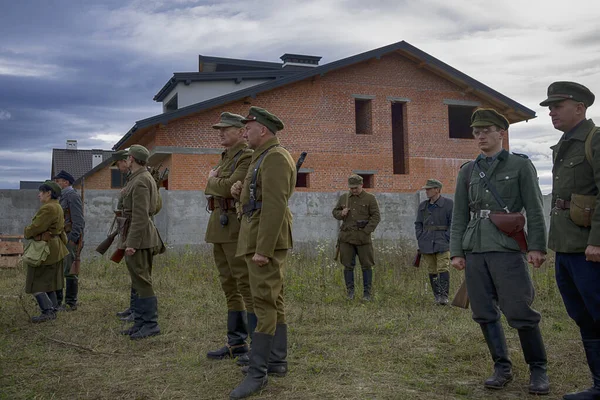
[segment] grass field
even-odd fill
[[[484,390],[481,383],[492,371],[492,363],[479,328],[471,319],[469,310],[434,306],[426,271],[409,266],[411,251],[397,246],[376,244],[378,263],[374,275],[375,300],[369,303],[345,300],[341,267],[333,262],[331,245],[321,244],[294,250],[287,259],[285,293],[289,331],[289,375],[284,378],[272,378],[257,399],[521,399],[533,397],[527,394],[528,373],[520,348],[517,332],[505,326],[516,379],[504,390],[498,393]],[[159,323],[163,334],[141,341],[131,341],[117,332],[124,327],[113,314],[127,306],[130,280],[125,267],[100,259],[82,264],[80,306],[76,312],[60,314],[55,321],[33,326],[28,318],[39,312],[32,297],[23,293],[25,275],[22,269],[0,270],[0,399],[225,399],[243,377],[234,361],[209,361],[204,354],[224,344],[226,308],[210,253],[188,249],[155,257],[154,282],[159,301]],[[554,280],[553,266],[550,261],[540,270],[532,271],[537,293],[534,306],[543,316],[541,326],[549,357],[550,399],[558,399],[565,393],[591,384],[577,328],[567,316]],[[452,293],[458,286],[463,274],[452,270]]]

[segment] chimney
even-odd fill
[[[286,69],[303,70],[316,67],[319,65],[319,61],[323,57],[306,55],[292,54],[286,53],[279,58],[283,61],[282,68]]]
[[[77,150],[77,140],[67,140],[66,143],[66,149],[69,150]]]
[[[100,149],[92,149],[92,169],[99,165],[99,164],[103,162],[103,151]]]

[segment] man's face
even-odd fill
[[[505,131],[500,129],[496,126],[492,125],[493,126],[474,127],[472,132],[475,139],[479,148],[482,152],[488,152],[497,149],[499,146],[501,149],[502,143],[503,135]]]
[[[118,160],[116,163],[117,168],[118,168],[121,173],[128,173],[127,160]]]
[[[238,142],[242,137],[246,129],[232,126],[230,127],[219,128],[219,136],[221,141],[221,145],[226,148],[229,148],[233,146],[238,143]]]
[[[60,178],[58,178],[53,181],[58,184],[61,188],[61,189],[65,189],[66,187],[70,186],[70,184],[67,180]]]
[[[549,116],[551,117],[554,128],[563,132],[567,132],[577,125],[585,116],[585,108],[583,104],[569,99],[557,103],[549,104]]]
[[[247,122],[245,126],[246,129],[243,136],[248,142],[249,149],[255,149],[259,147],[262,142],[262,138],[266,133],[264,132],[267,128],[255,121]]]
[[[349,189],[352,195],[359,195],[361,193],[363,189],[363,185],[359,185],[355,187],[350,187]]]
[[[134,160],[133,156],[129,155],[125,161],[125,165],[127,169],[131,169],[132,163],[133,165]]]
[[[440,188],[428,188],[425,190],[427,198],[430,199],[434,197],[438,194],[440,193]]]

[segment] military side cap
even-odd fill
[[[51,180],[46,180],[40,187],[40,189],[45,186],[49,187],[54,194],[58,197],[60,196],[62,191],[59,185],[55,182]]]
[[[471,117],[471,127],[491,126],[493,125],[498,127],[504,130],[508,129],[509,125],[509,121],[503,115],[499,113],[495,110],[490,108],[480,108],[473,113]]]
[[[212,126],[215,130],[216,129],[231,127],[243,127],[244,125],[243,121],[244,117],[240,115],[232,113],[227,112],[223,112],[220,117],[220,121]]]
[[[360,175],[354,174],[352,174],[348,179],[348,185],[350,188],[354,188],[359,186],[363,184],[363,179]]]
[[[56,179],[63,179],[67,181],[72,185],[73,184],[75,180],[73,176],[67,172],[63,170],[61,170],[57,175],[52,178],[53,180]]]
[[[112,166],[116,165],[117,161],[119,161],[126,160],[128,156],[128,151],[126,150],[120,150],[114,153],[113,152],[112,159],[113,161]]]
[[[127,154],[132,156],[136,159],[142,161],[148,161],[150,154],[150,153],[144,146],[137,144],[135,144],[130,147]]]
[[[426,183],[427,184],[422,187],[422,189],[439,188],[442,188],[442,184],[439,180],[433,179],[428,179]]]
[[[241,121],[244,123],[246,123],[254,121],[258,122],[268,128],[271,132],[275,133],[280,130],[284,129],[284,124],[278,117],[264,109],[259,107],[252,106],[249,111],[248,116]]]
[[[541,106],[548,106],[548,105],[570,99],[582,103],[587,107],[591,106],[594,102],[595,98],[594,94],[586,87],[578,83],[565,81],[553,82],[548,88],[547,93],[548,98],[540,103]]]

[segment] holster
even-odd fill
[[[523,214],[514,212],[512,213],[506,213],[501,212],[497,213],[490,213],[489,216],[490,221],[504,234],[514,239],[518,244],[521,251],[526,253],[528,248],[526,237],[524,230],[525,222],[525,218]]]

